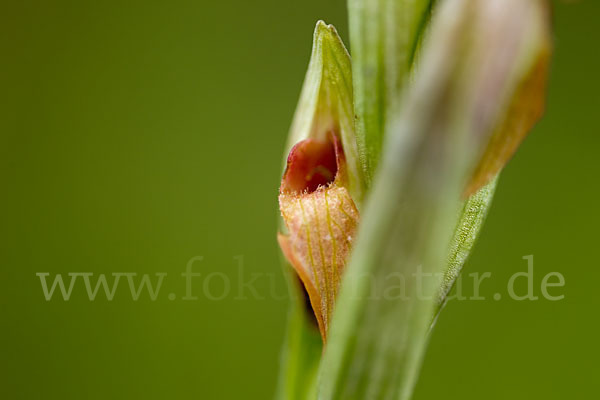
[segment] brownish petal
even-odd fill
[[[325,340],[340,282],[340,278],[351,250],[359,218],[358,212],[346,188],[331,186],[320,188],[312,193],[292,194],[283,194],[279,195],[280,210],[289,232],[288,236],[279,235],[279,242],[286,257],[295,269],[306,288],[324,340]]]
[[[340,278],[351,250],[359,218],[359,213],[345,185],[345,161],[339,141],[334,134],[329,134],[326,141],[308,139],[300,142],[293,147],[288,157],[287,167],[282,180],[279,198],[280,210],[288,231],[287,235],[278,234],[278,240],[282,251],[299,276],[306,289],[324,341],[325,340],[340,282]]]
[[[494,178],[501,170],[515,153],[521,143],[535,124],[542,117],[545,107],[545,95],[549,69],[550,49],[549,42],[548,47],[540,53],[536,62],[519,87],[510,105],[505,117],[498,126],[477,166],[471,179],[464,193],[464,197],[469,197]]]

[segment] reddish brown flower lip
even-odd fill
[[[290,152],[281,185],[279,199],[281,213],[288,231],[288,235],[278,234],[278,240],[283,253],[298,275],[306,290],[322,336],[325,341],[346,259],[350,253],[359,217],[358,211],[346,187],[346,170],[344,154],[339,140],[334,133],[329,133],[326,140],[307,139],[296,144]]]
[[[311,193],[315,191],[320,187],[326,187],[333,183],[338,176],[338,171],[343,160],[343,152],[340,145],[339,140],[333,133],[329,133],[326,140],[319,140],[310,138],[297,143],[291,150],[287,159],[287,166],[282,181],[280,189],[280,193]]]

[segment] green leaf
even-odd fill
[[[473,195],[463,202],[459,215],[458,221],[451,240],[446,262],[446,268],[438,295],[437,306],[435,313],[436,317],[445,304],[447,297],[460,273],[477,239],[486,217],[488,211],[491,205],[498,179],[498,176],[488,184],[480,189]]]
[[[360,154],[367,181],[370,185],[380,159],[386,124],[396,109],[411,72],[418,43],[429,17],[432,0],[348,0],[351,45],[355,95],[355,111],[357,118],[357,130]]]
[[[456,223],[456,206],[477,162],[484,151],[496,126],[502,119],[521,83],[539,57],[540,48],[547,42],[547,18],[543,2],[536,0],[446,0],[436,13],[429,36],[424,43],[419,68],[404,100],[385,124],[385,143],[383,157],[364,211],[356,245],[345,273],[320,371],[320,399],[410,399],[418,375],[441,282],[438,278],[445,272],[448,248]],[[406,282],[404,296],[391,296],[389,290],[397,286],[397,280],[389,280],[399,274]],[[411,278],[418,274],[429,278],[419,282]]]

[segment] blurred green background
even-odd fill
[[[3,2],[0,14],[0,165],[2,222],[0,226],[0,360],[0,399],[146,398],[151,399],[270,399],[274,392],[287,306],[275,235],[281,153],[310,54],[312,29],[319,18],[335,25],[347,40],[346,6],[342,0],[200,2],[196,1],[29,1]],[[558,399],[595,398],[599,373],[598,284],[600,277],[597,254],[599,217],[598,108],[600,104],[599,1],[555,2],[556,53],[553,64],[547,114],[503,173],[492,211],[465,273],[490,271],[494,276],[481,285],[486,301],[451,302],[444,311],[434,332],[414,399]],[[155,302],[144,292],[133,302],[124,277],[112,302],[102,292],[91,302],[80,279],[69,300],[44,298],[37,272],[55,274],[133,272],[140,274],[168,273]],[[493,293],[505,293],[510,274],[527,269],[523,256],[534,254],[536,294],[544,274],[556,270],[566,277],[563,301],[493,301]],[[186,262],[197,255],[205,258],[192,266],[201,276],[193,279],[195,300],[184,300]]]

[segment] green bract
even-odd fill
[[[316,25],[313,38],[313,48],[307,72],[297,108],[295,113],[284,154],[286,158],[292,147],[299,142],[308,138],[320,138],[328,131],[333,130],[340,136],[344,150],[348,169],[349,181],[349,191],[359,208],[364,196],[365,187],[362,169],[360,164],[354,126],[352,76],[352,68],[349,54],[333,26],[320,21]]]

